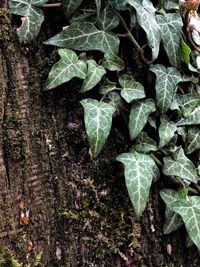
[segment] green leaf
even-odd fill
[[[97,13],[97,17],[98,19],[100,14],[101,8],[101,0],[95,0],[96,7]]]
[[[75,12],[79,7],[81,4],[83,0],[61,0],[62,5],[63,4],[66,17],[69,19]]]
[[[155,9],[151,1],[147,0],[141,0],[143,1],[137,0],[127,0],[128,3],[135,8],[137,15],[137,20],[139,24],[143,29],[146,33],[149,47],[152,49],[152,60],[154,60],[157,58],[159,51],[160,44],[161,38],[161,30],[155,18]]]
[[[99,18],[97,22],[98,27],[105,31],[112,30],[118,26],[119,22],[119,18],[118,16],[111,5],[109,3],[102,11],[100,14]]]
[[[116,110],[115,115],[119,115],[121,110],[124,108],[123,102],[119,94],[120,93],[118,93],[114,91],[115,92],[111,92],[107,95],[107,99],[106,97],[105,101],[110,104],[114,107],[116,108]]]
[[[107,78],[104,78],[102,84],[101,82],[99,93],[102,94],[106,94],[116,89],[116,83],[108,80]]]
[[[173,154],[172,158],[168,156],[163,159],[164,160],[163,173],[168,176],[175,176],[179,177],[183,180],[185,180],[196,183],[199,179],[198,175],[197,174],[196,169],[193,163],[185,156],[184,151],[180,146]]]
[[[40,30],[42,24],[44,20],[44,15],[43,11],[39,8],[37,7],[41,6],[49,0],[10,0],[9,3],[9,7],[12,13],[18,15],[23,16],[21,20],[22,20],[22,25],[18,28],[17,33],[19,37],[20,43],[29,43],[36,38]]]
[[[161,119],[161,123],[159,129],[159,137],[160,141],[159,144],[159,148],[161,148],[168,144],[171,140],[173,138],[174,134],[177,129],[176,125],[173,121],[169,121],[167,117],[166,116],[162,116]]]
[[[196,107],[189,116],[184,119],[179,121],[177,124],[178,126],[187,125],[199,125],[200,123],[200,105]]]
[[[181,108],[181,111],[184,117],[188,117],[197,106],[200,105],[200,95],[196,93],[188,93],[190,94],[179,95],[177,93],[176,99],[178,103]]]
[[[185,43],[183,39],[181,41],[181,54],[184,61],[188,66],[190,62],[190,56],[191,50],[189,46]]]
[[[149,192],[153,177],[153,171],[155,164],[151,157],[147,155],[138,153],[136,151],[131,153],[126,153],[120,154],[117,158],[117,160],[123,163],[125,167],[125,178],[126,184],[131,201],[135,212],[138,218],[139,217],[140,217],[146,206],[147,200],[148,200]]]
[[[156,142],[152,139],[148,137],[148,136],[145,131],[141,132],[138,136],[136,140],[135,146],[134,147],[137,152],[147,154],[145,153],[149,153],[153,151],[157,151],[158,149]]]
[[[179,10],[179,4],[177,2],[179,1],[175,0],[165,0],[164,3],[164,7],[166,10],[170,10],[174,9],[175,10]]]
[[[176,69],[172,67],[166,68],[162,65],[158,64],[151,66],[150,70],[156,74],[156,97],[157,105],[160,109],[162,113],[164,113],[169,109],[173,99],[174,94],[176,91],[176,87],[178,83],[182,80],[182,78],[180,74]]]
[[[145,97],[145,93],[144,88],[141,83],[137,82],[128,75],[126,74],[125,74],[121,76],[120,75],[119,82],[123,89],[121,91],[121,96],[125,99],[127,103],[131,103],[133,100],[140,99]]]
[[[164,14],[156,16],[156,19],[161,29],[161,37],[164,48],[168,56],[170,62],[172,66],[177,67],[179,67],[181,63],[180,45],[181,39],[182,25],[183,27],[182,19],[180,15],[176,13],[164,13]]]
[[[124,69],[124,64],[123,60],[122,60],[116,55],[112,53],[106,53],[104,56],[104,60],[102,62],[102,66],[107,69],[111,71],[120,71]]]
[[[188,198],[187,200],[183,200],[177,201],[171,205],[172,210],[179,214],[182,218],[184,222],[186,229],[190,237],[196,246],[200,249],[200,197],[198,196],[188,196]]]
[[[165,221],[163,229],[164,234],[168,234],[176,230],[182,226],[183,224],[183,222],[181,216],[173,211],[170,207],[174,203],[179,199],[183,198],[182,194],[183,193],[168,189],[164,189],[160,191],[160,193],[161,197],[166,204],[165,217]]]
[[[119,39],[116,34],[115,34],[111,32],[106,32],[102,30],[98,30],[92,23],[88,22],[77,22],[72,24],[67,28],[67,29],[59,33],[45,42],[44,43],[48,45],[52,45],[60,47],[64,47],[82,51],[98,50],[103,52],[106,53],[112,53],[116,54],[118,53],[119,45]]]
[[[98,102],[97,100],[91,99],[85,99],[80,102],[84,108],[84,118],[86,130],[91,150],[94,158],[96,158],[100,152],[110,132],[111,127],[112,123],[112,116],[115,112],[115,108],[111,105],[107,103],[103,102]]]
[[[185,154],[190,154],[199,149],[200,149],[200,129],[196,127],[192,127],[188,129],[188,134],[187,143],[188,145],[185,151],[187,153]]]
[[[129,118],[129,131],[131,139],[131,140],[135,139],[138,135],[143,129],[147,122],[148,115],[156,110],[155,104],[153,100],[151,99],[147,99],[145,100],[137,101],[137,100],[133,102]]]
[[[84,79],[86,75],[87,69],[86,63],[83,61],[78,59],[76,53],[71,50],[67,49],[59,49],[58,52],[60,56],[60,61],[53,65],[50,72],[47,80],[45,86],[44,90],[49,90],[58,86],[70,80],[75,77],[82,79]]]
[[[127,4],[127,0],[110,0],[111,3],[116,9],[121,11],[122,10],[126,10],[127,9],[126,4]]]
[[[98,84],[102,78],[105,73],[106,73],[105,69],[101,66],[98,66],[96,62],[93,60],[88,60],[87,62],[88,70],[87,68],[87,73],[82,86],[80,92],[84,92],[88,91]]]
[[[94,3],[90,3],[92,4],[85,5],[82,9],[80,8],[78,9],[70,20],[70,23],[73,24],[77,22],[79,23],[82,22],[86,22],[95,23],[97,18],[96,7]]]

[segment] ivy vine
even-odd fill
[[[178,190],[167,188],[161,190],[160,195],[166,205],[164,230],[166,234],[177,230],[183,223],[191,240],[200,250],[200,128],[200,97],[199,82],[200,60],[200,18],[198,14],[199,1],[192,0],[184,1],[168,0],[164,1],[136,0],[96,0],[92,2],[81,0],[61,0],[60,2],[47,4],[47,0],[9,0],[9,6],[13,14],[22,16],[22,23],[17,32],[21,43],[29,43],[37,37],[44,19],[44,7],[62,7],[69,24],[60,32],[47,40],[44,44],[59,47],[58,52],[61,59],[53,65],[43,90],[50,90],[69,81],[75,77],[83,80],[80,92],[95,90],[102,96],[101,100],[87,98],[81,101],[84,111],[84,122],[92,155],[95,159],[102,150],[111,130],[113,117],[122,113],[127,117],[127,124],[132,145],[129,150],[117,156],[117,161],[123,163],[126,185],[135,213],[138,218],[142,215],[148,200],[150,188],[155,176],[167,176],[178,185]],[[124,38],[135,47],[142,61],[148,68],[146,80],[150,77],[149,88],[144,84],[133,77],[127,71],[126,63],[120,55],[121,42]],[[100,60],[96,61],[94,51],[100,51],[101,56]],[[146,36],[146,45],[141,41],[140,36],[136,32]],[[166,56],[165,64],[160,64],[163,52]],[[85,52],[85,57],[79,52]],[[151,52],[147,53],[148,48]]]

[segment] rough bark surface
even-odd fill
[[[154,183],[148,206],[139,222],[135,217],[125,188],[122,167],[115,160],[116,155],[126,150],[126,141],[119,128],[114,127],[107,143],[98,159],[94,160],[90,158],[86,136],[83,123],[83,112],[79,102],[82,96],[78,93],[77,85],[78,81],[53,91],[45,93],[41,91],[54,58],[47,58],[46,48],[38,44],[24,48],[18,44],[14,29],[12,29],[10,16],[5,9],[0,9],[0,242],[1,246],[8,248],[19,261],[27,264],[38,253],[42,252],[42,264],[46,267],[116,267],[186,267],[199,266],[199,255],[196,248],[185,249],[185,234],[184,229],[167,236],[163,236],[162,229],[164,214],[164,206],[159,196],[160,180]],[[30,222],[26,225],[20,225],[20,211],[30,209]],[[34,246],[33,251],[28,251],[27,247],[31,240]],[[171,247],[172,255],[168,254]]]

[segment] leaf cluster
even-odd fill
[[[85,126],[92,155],[95,159],[102,150],[111,130],[113,116],[126,115],[128,121],[127,125],[132,145],[129,150],[117,156],[117,160],[123,163],[126,185],[136,216],[140,217],[145,209],[148,199],[151,185],[160,172],[162,177],[167,177],[175,182],[178,186],[178,190],[166,189],[161,190],[161,196],[166,205],[164,233],[169,233],[176,230],[184,223],[189,235],[194,244],[200,249],[200,189],[199,185],[200,175],[200,133],[199,129],[200,117],[199,65],[200,35],[198,14],[193,9],[189,14],[182,11],[176,1],[171,0],[161,1],[158,6],[153,6],[153,1],[147,0],[96,0],[93,4],[83,0],[60,0],[69,24],[64,30],[47,40],[44,44],[59,47],[58,52],[60,59],[52,68],[45,85],[44,90],[50,90],[76,77],[82,80],[81,93],[96,89],[98,94],[97,99],[86,98],[81,101],[84,111]],[[43,19],[43,13],[40,8],[47,1],[41,0],[10,0],[10,7],[12,12],[25,17],[24,22],[18,32],[21,42],[30,42],[37,35]],[[143,84],[128,73],[126,63],[123,59],[123,53],[118,54],[124,47],[120,44],[123,37],[137,49],[140,56],[149,69]],[[134,32],[145,33],[146,39],[146,44],[138,37],[134,36]],[[151,50],[150,57],[146,58],[145,50],[146,46]],[[95,51],[100,51],[100,59],[96,60]],[[165,63],[160,57],[165,54]],[[194,27],[190,28],[192,22]],[[148,82],[150,76],[152,81]]]

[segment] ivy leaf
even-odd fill
[[[162,160],[164,160],[163,173],[168,176],[175,176],[179,177],[183,180],[185,180],[196,183],[199,179],[198,175],[197,174],[196,169],[193,163],[185,156],[184,151],[181,146],[179,148],[175,150],[172,157],[166,157]]]
[[[105,100],[107,102],[113,106],[115,107],[116,111],[114,115],[119,115],[121,110],[124,108],[123,102],[119,94],[120,93],[114,92],[110,92]]]
[[[66,16],[68,19],[72,16],[79,7],[81,4],[83,0],[61,0],[62,5],[63,4]]]
[[[148,200],[149,192],[153,177],[154,168],[155,164],[151,157],[147,155],[138,153],[135,151],[133,152],[120,154],[117,158],[117,160],[123,163],[125,167],[125,178],[126,184],[131,201],[135,212],[138,218],[139,217],[140,217],[146,206],[147,200]]]
[[[191,50],[189,46],[185,43],[183,39],[181,41],[181,54],[184,61],[188,66],[190,62],[190,56]]]
[[[91,150],[94,158],[96,158],[100,152],[110,132],[111,127],[112,123],[112,116],[114,113],[116,109],[111,105],[107,103],[98,101],[93,99],[85,99],[80,102],[84,108],[84,118],[86,130]]]
[[[191,127],[190,129],[189,127],[188,134],[187,143],[188,145],[185,151],[186,151],[186,154],[190,154],[199,149],[200,149],[200,129],[196,127]]]
[[[104,58],[102,62],[102,66],[107,69],[111,71],[120,71],[124,69],[124,64],[123,60],[122,60],[116,55],[112,53],[106,53],[104,56]]]
[[[200,197],[198,196],[188,196],[187,200],[181,200],[177,201],[171,205],[172,210],[179,214],[182,218],[184,222],[187,231],[194,244],[200,249]]]
[[[162,116],[161,119],[161,123],[159,129],[159,136],[160,140],[159,144],[159,148],[161,148],[168,144],[171,140],[173,138],[174,134],[177,129],[176,124],[172,121],[168,121],[167,117],[166,116]]]
[[[189,116],[182,120],[177,123],[178,126],[187,125],[196,125],[200,124],[200,105],[198,106],[197,106]]]
[[[200,95],[196,93],[188,93],[190,94],[178,95],[177,93],[176,97],[177,97],[176,99],[178,103],[181,108],[181,111],[184,117],[188,117],[197,106],[200,105]]]
[[[132,101],[136,99],[140,99],[145,97],[145,93],[144,88],[141,83],[137,82],[128,75],[124,74],[125,75],[120,76],[119,80],[119,84],[121,85],[123,89],[121,91],[121,96],[125,99],[127,103],[131,103]]]
[[[81,88],[80,92],[84,92],[88,91],[98,84],[102,78],[105,73],[106,73],[105,69],[101,66],[97,66],[97,63],[93,60],[88,60],[87,62],[88,70],[87,68],[87,73]]]
[[[48,45],[52,45],[62,47],[83,51],[97,50],[101,51],[105,53],[112,53],[117,54],[119,47],[119,39],[116,34],[108,31],[98,30],[92,23],[88,22],[77,22],[72,24],[65,30],[59,33],[45,42],[44,43]]]
[[[99,18],[101,7],[101,0],[95,0],[96,7],[97,13],[97,18]]]
[[[36,38],[40,30],[42,24],[44,20],[44,15],[43,11],[39,8],[37,7],[41,6],[47,2],[49,1],[47,0],[10,0],[9,3],[9,7],[12,13],[18,15],[23,16],[21,20],[22,20],[22,24],[17,30],[18,35],[19,37],[20,43],[29,43]]]
[[[157,14],[156,19],[161,29],[161,37],[163,45],[168,57],[170,62],[172,66],[177,67],[179,67],[181,63],[180,48],[181,35],[183,23],[182,24],[182,19],[180,15],[176,13],[163,13],[162,15],[158,15]]]
[[[102,11],[99,16],[99,18],[97,22],[98,27],[105,31],[110,30],[112,30],[118,26],[119,22],[119,18],[118,16],[111,5],[109,3]]]
[[[112,91],[116,89],[116,83],[111,81],[106,78],[104,78],[103,81],[100,86],[99,93],[102,94],[107,94]]]
[[[176,0],[166,0],[164,3],[164,7],[166,10],[170,10],[174,9],[175,10],[179,10],[179,6]]]
[[[145,153],[150,153],[152,151],[157,151],[158,149],[156,142],[152,139],[148,137],[148,136],[145,131],[141,132],[138,136],[136,140],[135,146],[134,147],[137,152],[147,154]]]
[[[164,113],[169,109],[171,104],[173,100],[174,92],[175,94],[177,84],[181,81],[182,81],[182,78],[180,74],[177,70],[177,69],[172,67],[166,68],[162,65],[160,64],[156,64],[149,69],[156,74],[156,97],[157,105],[160,109],[162,113]]]
[[[153,5],[150,0],[141,0],[143,1],[137,0],[127,0],[128,3],[135,8],[137,15],[137,19],[138,23],[143,29],[146,33],[149,47],[152,49],[152,60],[154,60],[157,58],[159,51],[160,44],[161,38],[160,27],[156,21],[155,16],[155,9]]]
[[[80,8],[78,9],[70,20],[70,23],[73,24],[77,22],[88,22],[95,23],[97,18],[96,7],[94,3],[90,3],[92,4],[85,5],[82,9]]]
[[[147,99],[145,100],[137,101],[137,100],[133,102],[129,118],[129,131],[131,139],[131,140],[135,139],[142,130],[146,124],[147,122],[148,115],[156,110],[155,104],[153,100],[151,99]]]
[[[168,234],[176,230],[182,226],[183,225],[183,221],[180,215],[176,213],[170,208],[172,204],[176,202],[178,199],[182,198],[182,194],[181,193],[174,190],[166,189],[164,189],[160,191],[160,193],[161,197],[166,204],[165,215],[165,221],[163,229],[164,234]]]
[[[126,4],[127,4],[127,0],[110,0],[110,1],[112,5],[113,6],[118,10],[120,11],[125,10],[127,9]]]
[[[75,77],[82,79],[84,79],[86,75],[87,69],[86,63],[83,61],[78,59],[76,53],[71,50],[67,49],[59,49],[58,52],[60,56],[60,61],[53,65],[50,72],[47,80],[45,86],[44,90],[49,90],[58,86],[70,80]]]

